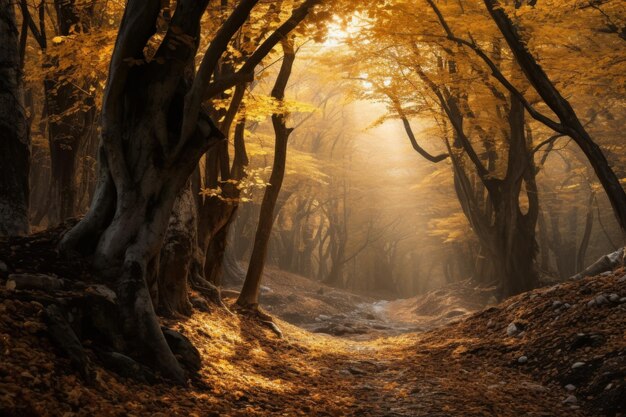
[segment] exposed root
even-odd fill
[[[162,372],[164,376],[181,385],[186,385],[188,377],[172,351],[166,340],[153,307],[151,298],[143,276],[144,266],[138,261],[131,258],[126,260],[125,272],[120,281],[116,292],[119,300],[118,304],[121,310],[121,315],[124,324],[123,331],[128,340],[132,341],[133,348],[149,365]]]
[[[73,366],[81,375],[86,382],[92,384],[94,379],[94,374],[91,363],[81,343],[66,318],[65,313],[62,308],[56,305],[50,305],[44,311],[43,317],[48,329],[49,334],[56,345],[61,350],[68,356]]]
[[[241,315],[258,320],[261,324],[267,327],[279,338],[283,338],[283,333],[274,321],[273,317],[263,311],[259,308],[258,304],[246,306],[242,306],[238,304],[234,304],[233,308],[235,312]]]
[[[197,274],[193,274],[190,281],[191,288],[197,291],[208,301],[214,304],[223,309],[230,314],[234,316],[234,314],[223,301],[221,294],[221,290],[217,287]]]

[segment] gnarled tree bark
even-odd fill
[[[168,346],[156,316],[147,283],[149,265],[159,253],[175,201],[203,153],[211,146],[221,142],[223,136],[208,117],[198,109],[195,127],[189,136],[180,133],[186,115],[180,111],[185,107],[184,97],[189,90],[190,67],[196,52],[200,19],[209,0],[178,2],[170,27],[153,61],[145,62],[142,51],[153,34],[162,3],[158,0],[140,1],[130,0],[127,4],[112,58],[102,111],[102,138],[100,152],[100,179],[89,214],[63,238],[61,246],[65,251],[78,249],[83,242],[82,249],[93,250],[94,264],[97,272],[114,282],[122,315],[123,327],[134,355],[179,383],[185,383],[185,373]]]

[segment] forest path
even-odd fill
[[[381,300],[366,295],[354,293],[348,290],[331,287],[310,279],[269,266],[265,273],[261,294],[261,305],[272,315],[314,333],[321,333],[362,341],[430,330],[461,319],[485,307],[492,297],[491,292],[474,288],[469,282],[456,283],[444,288],[406,299],[393,299]],[[235,302],[232,293],[229,302]],[[229,288],[236,291],[237,287]]]
[[[375,340],[361,341],[310,333],[299,333],[295,340],[308,348],[306,355],[290,358],[297,363],[305,363],[316,370],[308,377],[300,379],[299,384],[307,395],[297,402],[306,404],[308,400],[315,399],[315,406],[305,407],[313,415],[396,416],[502,416],[537,415],[547,416],[584,415],[580,410],[570,409],[568,404],[563,404],[562,389],[544,386],[515,367],[504,366],[465,354],[467,350],[462,339],[454,331],[424,334],[407,334],[396,337],[380,337]],[[286,339],[294,338],[293,329],[288,329]]]
[[[234,315],[215,307],[210,313],[196,310],[190,318],[163,321],[165,325],[186,335],[200,351],[203,366],[186,387],[178,387],[165,380],[152,385],[116,374],[99,359],[89,342],[84,344],[96,373],[95,382],[85,383],[64,354],[49,340],[42,319],[42,304],[0,286],[0,416],[187,416],[382,416],[555,416],[618,415],[626,412],[626,336],[626,274],[622,272],[569,282],[522,294],[485,309],[475,308],[464,295],[445,289],[411,299],[385,302],[320,286],[301,277],[288,277],[281,272],[267,282],[263,301],[285,335],[279,339],[267,326],[246,316]],[[345,328],[354,315],[364,322],[386,322],[392,328],[375,333],[345,334],[341,337],[307,331],[303,323],[324,326],[335,317],[343,318]],[[427,328],[422,331],[389,336],[407,322]],[[481,311],[468,315],[465,311]]]
[[[4,357],[0,362],[0,415],[13,416],[328,416],[451,416],[480,417],[617,415],[611,411],[586,414],[585,409],[623,411],[626,341],[626,302],[607,302],[597,307],[588,305],[599,293],[624,295],[623,280],[620,276],[586,280],[522,295],[453,323],[422,332],[364,340],[313,333],[281,320],[277,321],[285,336],[281,338],[256,320],[217,309],[210,313],[195,311],[192,317],[182,320],[166,320],[165,324],[185,334],[199,350],[203,359],[203,367],[188,387],[178,387],[166,382],[150,385],[120,376],[102,365],[91,352],[98,377],[93,384],[86,384],[72,368],[70,361],[44,335],[40,304],[16,300],[12,292],[0,288],[0,343]],[[517,323],[526,330],[509,336],[510,322]],[[573,392],[564,387],[569,384],[574,386]]]

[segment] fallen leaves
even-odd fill
[[[202,354],[204,365],[189,387],[176,387],[163,383],[148,385],[124,378],[102,367],[94,353],[87,350],[96,367],[93,385],[86,385],[45,335],[40,303],[15,299],[16,293],[0,288],[0,415],[5,416],[278,416],[478,416],[561,415],[576,416],[621,411],[626,370],[626,303],[609,302],[589,308],[586,304],[600,293],[626,295],[623,282],[616,276],[605,276],[566,283],[520,295],[455,323],[423,333],[365,341],[348,340],[310,333],[287,323],[279,322],[286,336],[281,340],[255,320],[218,311],[211,314],[196,312],[191,318],[179,321],[165,320],[167,326],[178,329],[190,339]],[[442,293],[423,301],[431,305],[440,299],[447,308],[453,299]],[[524,323],[523,330],[510,337],[505,330],[511,322]],[[302,292],[298,279],[290,277],[290,291]],[[51,267],[59,272],[69,267],[52,260]],[[411,310],[419,317],[425,304],[420,304]],[[562,402],[570,395],[576,395],[577,402]],[[309,284],[308,292],[316,293],[318,286]],[[584,366],[572,368],[575,362],[583,362]],[[563,387],[569,384],[575,386],[571,392]],[[522,363],[517,361],[522,355],[528,359]]]

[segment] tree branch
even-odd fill
[[[494,63],[475,42],[456,37],[450,28],[438,7],[436,5],[433,0],[426,0],[434,11],[449,40],[454,42],[459,45],[468,47],[490,68],[492,76],[496,79],[512,94],[521,101],[524,107],[533,118],[538,121],[557,132],[564,134],[568,134],[567,129],[561,124],[544,115],[535,109],[518,89],[511,84],[511,83],[503,74]]]

